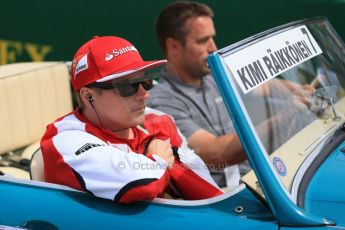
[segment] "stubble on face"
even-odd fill
[[[138,106],[131,109],[130,110],[128,114],[129,114],[129,119],[131,122],[132,126],[140,125],[144,123],[145,119],[145,103],[142,105],[138,105]]]
[[[182,67],[186,73],[190,76],[190,78],[196,81],[198,81],[204,77],[205,76],[211,73],[211,71],[208,67],[207,62],[207,57],[205,58],[201,58],[199,61],[195,59],[189,62],[186,62],[188,61],[182,63]]]

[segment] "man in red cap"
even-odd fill
[[[148,90],[152,88],[152,76],[146,71],[166,63],[166,60],[152,61],[143,61],[138,51],[130,42],[118,37],[108,36],[93,38],[82,46],[75,55],[72,63],[71,78],[73,88],[77,95],[79,106],[76,110],[58,119],[53,123],[49,125],[41,141],[41,146],[44,162],[45,181],[66,185],[76,189],[89,192],[95,196],[113,200],[117,203],[128,203],[139,200],[148,200],[161,196],[164,192],[181,196],[186,199],[203,199],[216,196],[223,193],[214,182],[204,162],[191,150],[187,146],[186,140],[180,133],[170,117],[162,113],[146,107],[146,101],[148,97]]]

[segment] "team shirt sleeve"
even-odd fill
[[[61,159],[54,163],[49,170],[51,175],[58,175],[60,166],[68,165],[84,190],[89,192],[98,197],[114,200],[115,202],[128,203],[138,200],[150,199],[160,196],[163,192],[168,183],[169,179],[168,165],[164,160],[154,161],[143,155],[132,152],[126,144],[113,146],[109,145],[98,138],[85,132],[73,130],[62,132],[52,138],[50,150],[55,150],[48,153],[58,155]],[[69,180],[74,180],[74,178],[64,178],[64,183],[70,186]],[[49,140],[46,144],[49,144]]]

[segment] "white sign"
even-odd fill
[[[305,61],[322,53],[322,51],[317,43],[310,33],[306,26],[300,26],[265,39],[225,57],[225,61],[230,71],[245,94],[282,73]]]

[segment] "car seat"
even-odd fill
[[[29,167],[31,156],[39,147],[39,142],[46,128],[46,125],[52,122],[57,118],[71,111],[72,109],[72,100],[70,83],[69,78],[69,69],[67,64],[63,62],[29,62],[27,63],[18,63],[0,66],[0,134],[0,169],[3,173],[12,175],[20,178],[29,179]]]

